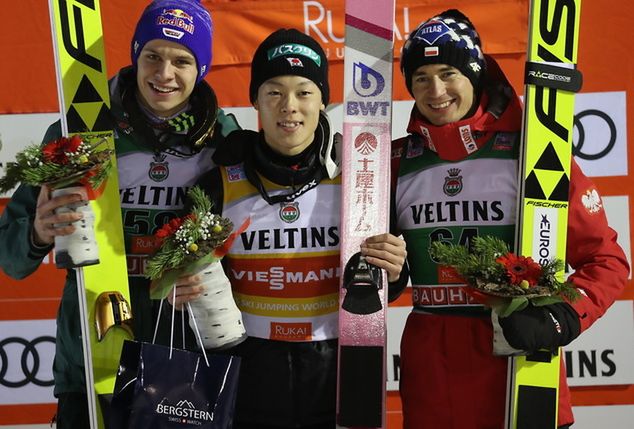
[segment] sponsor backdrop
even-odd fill
[[[622,36],[634,19],[634,6],[625,0],[613,0],[607,9],[600,0],[583,0],[578,66],[584,75],[584,87],[576,102],[575,129],[575,154],[583,170],[595,180],[601,192],[611,226],[619,233],[619,240],[631,261],[631,202],[634,186],[634,177],[628,173],[634,159],[625,142],[634,135],[627,127],[634,114],[626,108],[634,93],[634,66],[627,37]],[[257,127],[255,111],[249,106],[247,93],[251,55],[258,43],[272,30],[281,27],[295,27],[319,39],[328,55],[331,66],[331,104],[329,111],[335,130],[341,130],[342,114],[343,1],[327,0],[299,1],[202,1],[212,13],[215,23],[213,68],[207,79],[215,88],[221,104],[234,114],[244,128]],[[20,282],[0,274],[0,427],[47,424],[54,412],[51,365],[54,353],[55,317],[65,273],[56,270],[50,256],[37,272]],[[0,54],[8,66],[0,68],[0,80],[6,84],[0,94],[0,164],[5,165],[26,145],[39,141],[47,126],[59,117],[47,3],[42,0],[24,0],[17,2],[2,1],[7,7],[0,38]],[[566,348],[565,356],[579,428],[625,428],[634,418],[634,289],[631,282],[624,294],[597,324]],[[405,37],[422,19],[450,7],[458,7],[471,17],[482,36],[485,50],[498,59],[518,92],[522,94],[522,75],[527,28],[528,0],[398,1],[395,25],[395,66],[393,130],[394,138],[403,135],[412,105],[399,72],[398,56]],[[101,2],[108,66],[111,75],[129,63],[129,43],[136,20],[147,0],[109,0]],[[388,311],[388,390],[389,428],[396,429],[401,425],[400,402],[398,395],[400,335],[408,312],[410,293],[405,293]],[[381,115],[381,106],[356,106],[360,115]],[[78,0],[65,0],[80,11],[84,6]],[[8,195],[0,196],[0,212],[4,209]]]

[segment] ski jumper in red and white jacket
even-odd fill
[[[503,427],[505,408],[507,358],[493,355],[490,310],[470,299],[459,279],[443,269],[430,258],[429,247],[436,240],[465,244],[478,235],[500,236],[512,249],[516,219],[518,163],[521,121],[521,107],[519,99],[499,73],[500,84],[492,85],[482,94],[477,112],[469,118],[442,126],[435,126],[425,120],[414,106],[408,128],[409,136],[395,141],[393,148],[393,178],[397,229],[406,239],[414,308],[407,320],[401,343],[400,385],[405,429],[448,428],[475,429]],[[581,293],[581,298],[571,303],[579,318],[582,332],[603,314],[623,290],[629,271],[625,255],[616,242],[616,233],[608,226],[602,202],[596,188],[573,160],[571,170],[570,200],[566,262],[576,271],[568,278]],[[573,422],[569,391],[566,382],[566,370],[561,370],[558,423],[562,426]]]

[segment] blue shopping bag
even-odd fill
[[[212,429],[228,429],[232,426],[238,382],[240,361],[238,357],[227,355],[208,355],[206,360],[202,354],[155,344],[125,341],[110,410],[110,427],[115,428],[142,429],[182,429],[189,428]]]
[[[111,429],[228,429],[232,427],[238,383],[240,357],[222,354],[207,354],[204,350],[200,353],[152,343],[132,341],[125,341],[123,347],[106,426]],[[172,312],[172,332],[173,330],[174,312]],[[196,335],[200,336],[196,325]]]

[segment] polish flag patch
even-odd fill
[[[439,48],[437,47],[425,47],[424,51],[424,55],[425,57],[438,56],[439,54]]]

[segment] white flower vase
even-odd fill
[[[242,315],[234,300],[230,282],[226,275],[220,262],[216,261],[204,267],[196,273],[202,277],[201,282],[205,286],[205,290],[200,298],[189,303],[191,313],[189,321],[190,326],[195,332],[197,326],[201,336],[199,341],[202,341],[202,347],[206,349],[225,349],[236,345],[243,341],[247,336],[242,320]]]
[[[98,264],[99,262],[99,253],[94,230],[95,215],[88,201],[87,192],[84,186],[78,186],[51,190],[53,197],[70,194],[81,194],[85,201],[70,204],[56,209],[56,214],[71,212],[79,212],[83,214],[83,218],[74,222],[68,224],[75,226],[75,230],[72,234],[65,236],[55,236],[55,263],[58,268],[73,268]],[[59,224],[55,226],[63,226]]]

